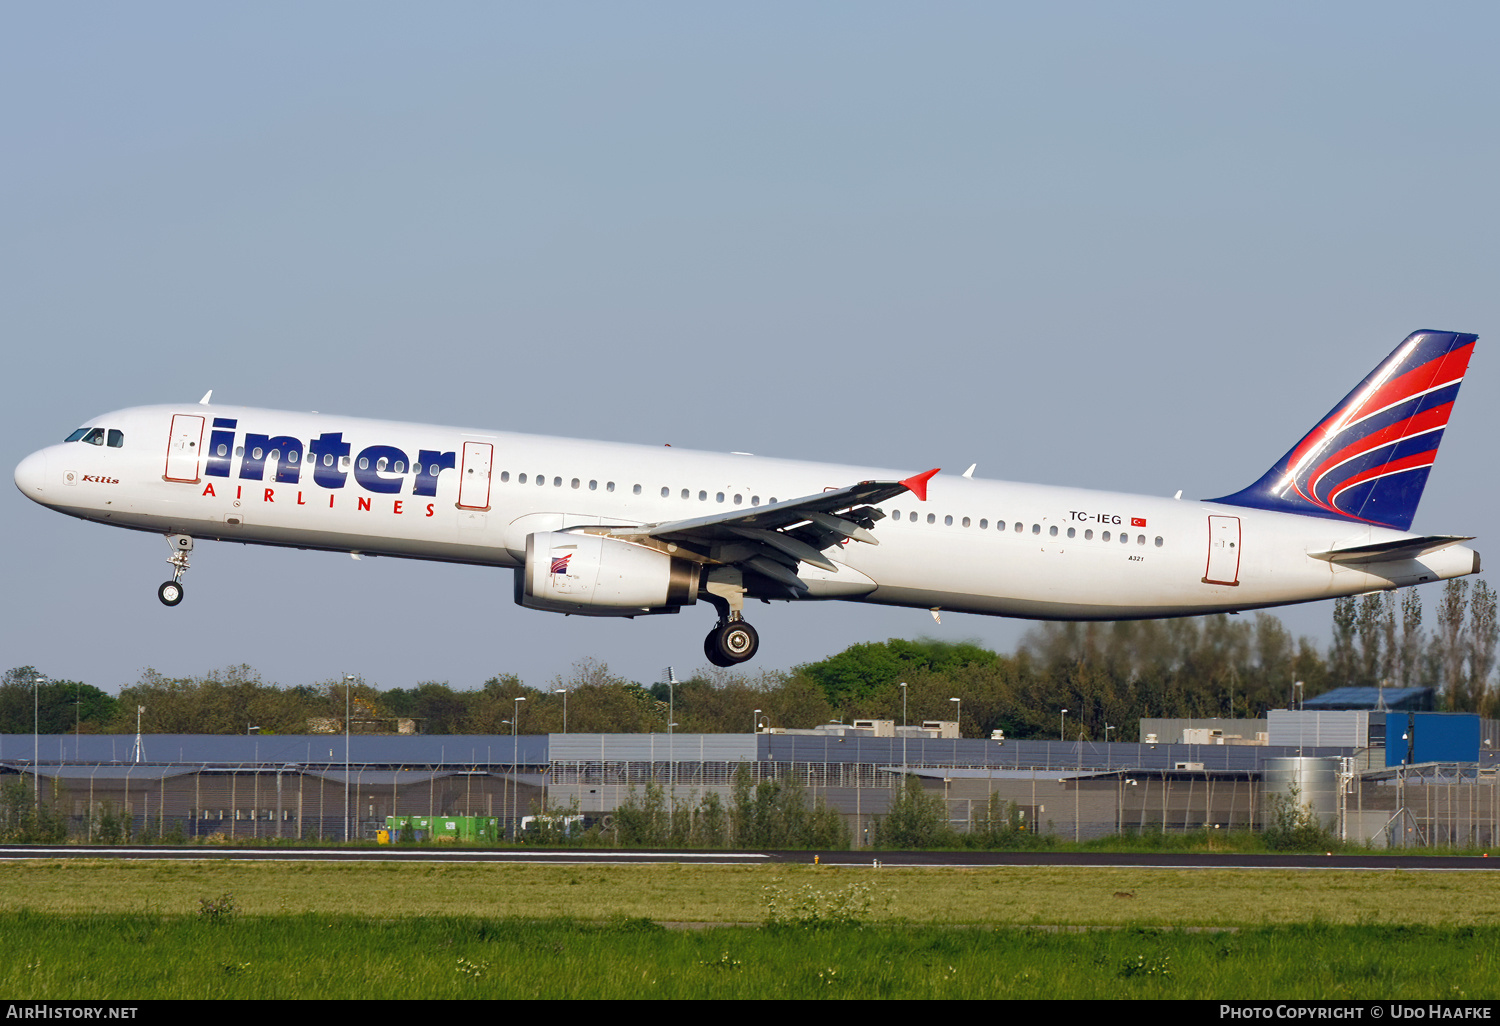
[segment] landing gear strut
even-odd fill
[[[175,606],[181,602],[184,596],[184,589],[181,583],[181,577],[189,568],[187,553],[193,549],[193,539],[188,535],[167,535],[167,541],[172,550],[172,554],[167,561],[173,568],[173,578],[160,586],[158,590],[158,598],[165,605],[169,607]]]
[[[726,668],[753,659],[758,649],[758,633],[742,616],[745,589],[738,571],[728,568],[717,568],[709,574],[702,595],[713,604],[718,614],[718,622],[705,638],[704,649],[706,657],[713,665]]]

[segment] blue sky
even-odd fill
[[[1481,343],[1413,530],[1486,536],[1496,514],[1488,448],[1500,421],[1488,351],[1496,311],[1497,9],[1483,4],[548,4],[192,4],[8,5],[0,13],[0,290],[7,392],[0,443],[10,465],[103,410],[202,396],[228,402],[921,469],[979,464],[978,476],[1193,497],[1223,495],[1253,481],[1411,329],[1478,331]],[[181,675],[246,661],[286,685],[357,672],[387,687],[436,678],[464,688],[502,671],[540,685],[586,656],[647,681],[663,666],[700,667],[709,611],[623,622],[552,616],[514,607],[507,571],[204,544],[195,552],[183,607],[159,606],[165,543],[53,515],[10,489],[0,508],[7,538],[0,660],[115,689],[147,667]],[[1025,622],[833,604],[757,608],[762,668],[790,667],[862,641],[924,634],[1012,648]],[[1330,611],[1322,604],[1280,613],[1294,631],[1325,638]]]

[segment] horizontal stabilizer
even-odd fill
[[[1473,536],[1430,535],[1398,539],[1319,552],[1309,553],[1311,557],[1343,565],[1354,565],[1410,559],[1460,543],[1473,540]]]

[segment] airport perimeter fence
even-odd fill
[[[810,805],[822,801],[843,816],[857,844],[889,809],[902,769],[874,763],[733,761],[571,761],[525,766],[418,766],[343,768],[241,764],[229,766],[154,765],[39,767],[40,800],[64,815],[76,840],[315,840],[372,839],[390,816],[497,816],[507,836],[517,833],[523,818],[544,810],[575,810],[589,822],[608,826],[615,808],[652,786],[660,789],[666,803],[691,808],[712,790],[729,806],[741,772],[751,784],[796,781]],[[1264,782],[1256,770],[1061,770],[910,765],[928,794],[942,800],[951,828],[965,833],[984,821],[993,795],[1033,832],[1079,841],[1128,832],[1262,829],[1269,805]],[[1484,848],[1500,843],[1500,792],[1495,771],[1448,763],[1400,773],[1353,775],[1338,796],[1336,809],[1318,809],[1329,832],[1354,843],[1386,846]],[[32,786],[32,770],[10,766],[10,772]]]

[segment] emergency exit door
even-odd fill
[[[1210,584],[1237,586],[1241,551],[1241,521],[1239,517],[1221,516],[1209,516],[1209,553],[1203,583]]]
[[[488,443],[464,442],[457,507],[461,509],[483,511],[490,509],[491,466],[493,458],[493,445]]]
[[[164,479],[171,482],[196,483],[200,480],[199,473],[202,437],[205,418],[197,415],[173,415],[171,426]]]

